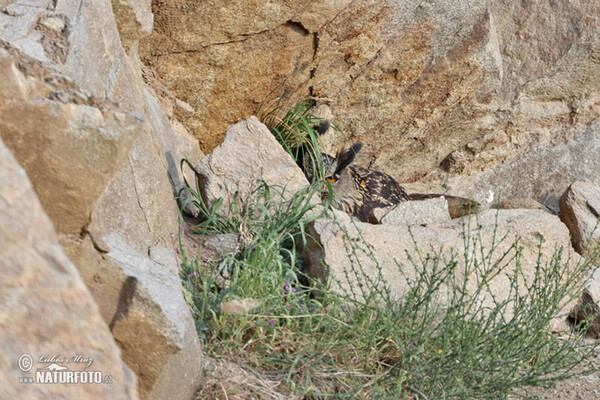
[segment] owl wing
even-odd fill
[[[358,166],[350,166],[354,175],[363,199],[361,206],[357,212],[357,217],[366,222],[370,213],[375,208],[379,208],[394,205],[409,199],[408,195],[402,186],[393,178],[390,175],[377,171],[368,170]]]

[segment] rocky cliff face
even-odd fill
[[[417,191],[443,190],[483,200],[491,195],[533,197],[557,209],[558,198],[574,179],[599,180],[597,164],[579,150],[581,141],[596,148],[600,117],[599,7],[588,0],[523,2],[497,0],[451,1],[330,0],[322,2],[268,2],[258,6],[253,2],[227,2],[218,7],[203,7],[194,2],[154,1],[155,27],[153,34],[141,42],[143,60],[155,69],[162,82],[196,110],[180,119],[199,138],[204,151],[209,151],[220,143],[227,125],[252,115],[268,94],[281,95],[284,91],[296,89],[296,95],[313,95],[323,116],[333,119],[351,139],[365,142],[358,163],[389,173]],[[510,177],[515,170],[521,176],[519,185]],[[572,160],[566,158],[572,154],[582,155]],[[340,137],[330,139],[337,146]]]
[[[160,96],[142,80],[142,67],[137,54],[138,40],[151,32],[153,19],[149,1],[88,1],[2,2],[0,13],[0,138],[24,169],[45,212],[24,205],[23,218],[11,220],[0,218],[1,225],[21,223],[24,234],[36,245],[33,234],[48,215],[58,234],[58,239],[51,229],[42,240],[59,241],[64,251],[77,268],[76,292],[62,295],[64,301],[52,300],[51,307],[35,309],[45,296],[33,283],[29,296],[37,300],[24,303],[9,333],[30,332],[30,347],[36,368],[47,367],[36,359],[42,352],[66,355],[74,349],[59,335],[53,338],[51,327],[47,338],[34,335],[40,322],[21,318],[27,310],[31,313],[45,310],[59,321],[76,318],[78,324],[62,324],[66,336],[88,335],[86,330],[100,324],[98,335],[82,339],[77,352],[94,358],[106,374],[113,372],[116,384],[112,388],[114,397],[151,399],[190,398],[199,385],[201,353],[193,320],[182,296],[172,236],[177,233],[179,216],[174,196],[182,184],[178,163],[184,156],[197,163],[202,155],[195,139],[174,118],[174,99],[163,91]],[[71,263],[61,269],[56,262],[43,257],[52,268],[47,269],[34,258],[23,259],[23,271],[42,269],[41,277],[48,275],[47,285],[59,285],[61,281],[57,271],[65,268],[72,275]],[[9,378],[1,381],[19,389],[17,362],[10,343],[24,345],[16,336],[13,342],[2,340]],[[97,398],[103,388],[91,385],[82,387],[69,398]],[[121,358],[138,378],[138,385],[125,383]],[[50,386],[28,385],[38,396],[55,397]],[[24,182],[28,179],[14,175],[9,178]],[[36,200],[32,191],[21,197]],[[0,237],[1,248],[9,245]],[[18,289],[9,284],[9,294]],[[92,296],[96,304],[88,305]]]
[[[22,1],[2,0],[0,6],[0,246],[4,279],[0,280],[0,361],[3,384],[12,398],[57,397],[57,387],[21,384],[17,358],[27,352],[33,356],[74,351],[92,357],[100,370],[112,374],[115,384],[109,388],[91,385],[73,388],[69,398],[110,397],[128,399],[190,398],[200,383],[201,352],[192,317],[183,299],[174,248],[180,217],[173,197],[183,185],[178,162],[185,157],[194,165],[222,142],[227,126],[253,115],[265,99],[287,94],[289,98],[313,97],[318,114],[335,122],[350,139],[364,142],[358,163],[390,174],[416,192],[436,191],[474,197],[480,202],[498,195],[532,197],[552,208],[572,180],[600,183],[598,152],[600,125],[600,6],[588,0],[521,2],[498,0],[470,0],[394,1],[390,0],[230,1],[209,4],[192,0],[54,0]],[[332,132],[325,138],[331,150],[343,139]],[[589,232],[576,223],[584,218],[563,215],[586,237]],[[225,152],[236,160],[245,155],[245,148]],[[48,367],[37,359],[34,368]],[[600,296],[590,288],[594,302]]]

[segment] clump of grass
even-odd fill
[[[268,111],[258,114],[259,119],[267,126],[284,149],[297,161],[300,154],[299,151],[305,146],[309,146],[316,151],[319,150],[320,143],[312,127],[323,122],[324,120],[315,116],[311,111],[313,103],[307,100],[301,102],[293,107],[282,116],[281,104],[277,103]]]
[[[279,143],[292,157],[303,170],[311,182],[318,182],[324,179],[324,163],[329,158],[322,152],[323,146],[319,132],[315,128],[320,125],[330,127],[330,122],[317,117],[311,112],[314,104],[310,100],[305,100],[294,106],[282,116],[281,104],[277,103],[272,106],[270,110],[263,113],[258,113],[261,120],[270,130]],[[332,129],[340,131],[335,125],[331,125]]]
[[[183,249],[182,275],[186,298],[192,309],[200,332],[208,332],[207,321],[218,316],[220,302],[234,298],[250,298],[262,300],[266,309],[286,307],[294,313],[305,312],[313,305],[300,269],[302,262],[298,248],[306,243],[305,225],[322,215],[323,210],[311,199],[321,191],[318,185],[313,185],[286,199],[286,188],[270,186],[259,179],[254,189],[243,199],[234,194],[227,210],[222,210],[223,202],[219,200],[209,209],[202,200],[197,178],[193,188],[185,181],[187,192],[191,195],[184,200],[182,207],[192,204],[199,210],[201,222],[191,230],[200,236],[223,233],[239,233],[241,238],[240,251],[236,254],[228,255],[202,268],[197,258],[189,257]],[[224,289],[218,287],[217,282],[222,275],[229,276],[230,286]],[[285,304],[279,303],[282,296],[287,298]],[[181,165],[192,166],[185,159]]]
[[[305,398],[411,398],[504,399],[516,389],[528,386],[550,386],[555,382],[576,375],[574,369],[595,347],[581,343],[581,335],[560,338],[549,333],[549,323],[561,313],[560,303],[579,292],[577,277],[590,266],[582,264],[573,269],[566,261],[562,252],[558,249],[550,263],[536,265],[535,277],[524,290],[517,290],[520,267],[508,274],[513,283],[510,297],[486,309],[477,303],[477,296],[471,296],[463,290],[467,280],[455,280],[459,256],[443,259],[440,255],[430,254],[414,261],[419,271],[408,292],[400,301],[379,297],[379,303],[368,298],[361,304],[352,298],[327,292],[318,304],[314,299],[311,307],[299,307],[296,314],[289,307],[289,298],[283,294],[268,308],[247,317],[223,316],[211,322],[214,335],[208,346],[211,352],[240,360],[263,373],[270,379],[286,381],[290,391]],[[509,262],[519,263],[519,245],[516,241],[506,253],[498,256],[499,262],[488,265],[482,276],[481,290],[493,276],[504,273]],[[443,290],[451,293],[449,304],[442,307],[435,301]],[[300,302],[310,302],[310,297],[303,297]],[[475,266],[473,258],[468,258],[471,267]],[[240,355],[240,346],[246,350]]]
[[[320,210],[309,200],[322,189],[316,185],[284,201],[284,188],[275,188],[258,181],[254,191],[245,199],[235,199],[224,214],[219,201],[209,210],[202,202],[198,188],[187,187],[192,201],[201,211],[204,220],[197,228],[199,234],[239,232],[245,239],[239,253],[202,267],[195,258],[183,255],[182,278],[187,300],[193,311],[208,354],[237,361],[261,373],[269,380],[285,382],[287,392],[306,399],[338,398],[437,399],[505,399],[510,395],[527,397],[526,393],[518,390],[526,386],[549,386],[574,374],[575,369],[595,347],[582,343],[583,332],[560,338],[550,333],[549,323],[561,313],[562,305],[582,292],[581,276],[592,267],[587,262],[573,266],[566,252],[558,248],[550,262],[543,264],[538,257],[533,281],[523,281],[519,241],[515,241],[500,255],[495,244],[485,249],[477,231],[465,223],[465,253],[442,256],[442,251],[423,253],[414,242],[416,256],[410,259],[415,272],[407,293],[400,299],[394,298],[385,280],[368,278],[355,262],[358,252],[370,253],[372,249],[363,240],[344,236],[349,258],[348,271],[361,293],[337,293],[321,286],[318,297],[311,290],[314,284],[302,275],[301,249],[307,242],[306,225],[326,212],[327,205]],[[476,294],[485,291],[491,279],[503,273],[511,282],[509,297],[483,307]],[[261,299],[262,305],[247,315],[220,315],[219,304],[223,299],[248,298]],[[474,294],[465,290],[467,276],[477,273],[479,287]],[[223,270],[230,275],[229,287],[219,287],[214,283]],[[298,125],[311,126],[302,111],[298,115]],[[449,300],[443,305],[437,302],[441,296]]]

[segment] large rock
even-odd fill
[[[3,116],[0,122],[0,134],[8,146],[26,170],[43,205],[59,232],[69,234],[78,234],[89,221],[91,211],[100,194],[126,157],[130,147],[140,130],[142,118],[137,114],[124,112],[108,101],[96,100],[84,94],[66,78],[44,67],[32,59],[5,46],[0,49],[0,73],[3,77],[0,87],[0,112]]]
[[[600,124],[596,124],[585,131],[575,134],[570,141],[561,143],[548,143],[537,146],[521,156],[515,159],[468,176],[455,175],[440,185],[446,191],[452,193],[470,194],[474,199],[482,203],[495,203],[511,197],[532,198],[555,212],[559,212],[559,198],[571,183],[577,180],[585,180],[591,183],[600,183],[600,169],[596,163],[597,155],[600,150]],[[426,190],[427,184],[420,183],[418,190]],[[440,177],[448,173],[440,172]]]
[[[55,230],[36,197],[26,174],[0,140],[0,255],[0,269],[2,273],[0,284],[0,378],[2,384],[2,397],[14,399],[81,399],[102,398],[138,400],[136,377],[121,360],[120,351],[100,313],[98,308],[78,273],[59,245]],[[43,356],[50,358],[56,355],[55,363],[72,371],[100,371],[104,378],[112,379],[112,384],[62,384],[20,383],[21,378],[35,378],[37,370],[50,366],[51,362],[40,362]],[[91,365],[74,362],[77,355],[91,360]],[[19,366],[32,368],[24,372]],[[28,365],[27,355],[32,357]]]
[[[587,182],[573,182],[560,198],[560,209],[559,216],[568,228],[571,234],[573,246],[578,253],[584,256],[596,266],[600,260],[600,186]],[[596,337],[600,337],[600,269],[596,268],[587,278],[585,291],[580,301],[579,307],[573,316],[576,320],[585,320],[589,318],[594,318],[588,332]]]
[[[189,309],[182,295],[183,289],[173,251],[159,246],[150,250],[150,258],[137,252],[125,244],[123,240],[115,236],[110,236],[104,239],[111,248],[108,258],[119,267],[126,278],[121,289],[117,308],[110,323],[110,327],[115,338],[123,347],[123,358],[143,379],[140,383],[140,395],[147,399],[188,399],[198,388],[198,378],[201,374],[198,347],[198,338]]]
[[[177,103],[177,99],[160,100],[144,83],[137,51],[138,39],[149,33],[153,22],[149,1],[101,0],[90,2],[60,1],[40,1],[25,5],[18,2],[6,2],[0,16],[0,41],[13,58],[5,64],[0,95],[11,108],[2,108],[2,127],[17,158],[26,166],[46,210],[61,233],[59,240],[68,255],[74,262],[97,303],[102,317],[109,324],[123,351],[123,358],[139,377],[140,392],[143,398],[191,398],[202,378],[198,369],[202,356],[191,313],[185,304],[178,280],[178,260],[163,255],[174,251],[175,240],[171,237],[179,232],[179,216],[175,196],[182,185],[182,176],[178,169],[180,158],[187,157],[195,164],[201,156],[196,139],[165,115],[161,102]],[[162,285],[159,294],[151,289],[157,280]]]
[[[125,54],[121,42],[110,0],[87,2],[42,0],[25,4],[15,1],[4,2],[5,7],[0,15],[0,38],[29,56],[47,64],[51,64],[56,71],[67,77],[87,94],[100,99],[105,99],[125,106],[127,110],[134,111],[136,105],[143,104],[135,100],[141,93],[140,84],[136,78],[136,74]],[[137,14],[142,15],[142,2],[129,2],[139,4]]]
[[[591,155],[584,164],[569,156],[585,143],[591,146],[584,153],[594,155],[600,142],[592,127],[600,121],[600,63],[596,49],[600,48],[599,9],[587,0],[524,2],[500,0],[454,0],[416,1],[377,0],[302,2],[276,0],[268,3],[274,10],[267,12],[252,2],[198,6],[193,0],[173,4],[166,0],[155,3],[156,31],[142,43],[144,62],[156,69],[163,83],[197,110],[193,115],[179,117],[200,139],[206,152],[221,142],[223,126],[250,115],[268,93],[278,96],[291,86],[299,87],[290,98],[307,95],[317,100],[320,115],[332,119],[351,140],[361,140],[365,145],[356,162],[390,174],[401,183],[420,183],[411,191],[449,193],[473,198],[480,202],[490,196],[531,197],[555,208],[559,197],[573,179],[598,180],[599,160]],[[332,132],[326,140],[333,151],[345,138]],[[248,15],[232,21],[231,15]]]
[[[261,179],[270,186],[274,196],[276,196],[276,190],[283,193],[283,197],[288,199],[301,189],[309,185],[303,173],[291,157],[280,145],[266,126],[253,116],[228,128],[226,136],[222,144],[211,153],[203,158],[196,168],[203,199],[206,205],[210,208],[219,198],[223,198],[221,213],[227,213],[234,196],[237,192],[239,200],[245,200]]]
[[[577,252],[585,256],[592,255],[600,250],[598,247],[600,244],[600,186],[586,182],[573,182],[560,198],[560,211],[559,216],[569,229],[572,239],[573,246]]]
[[[311,94],[319,99],[345,134],[366,144],[356,160],[390,174],[400,182],[427,181],[429,190],[439,189],[440,184],[451,178],[470,180],[465,177],[519,158],[531,149],[546,144],[552,147],[568,141],[600,120],[600,111],[596,105],[600,96],[600,61],[596,54],[600,39],[598,24],[599,9],[585,0],[568,2],[545,0],[534,4],[495,0],[441,0],[430,2],[413,1],[399,3],[395,1],[361,0],[352,3],[318,33],[319,41],[316,59],[321,60],[315,68]]]
[[[190,398],[200,385],[202,377],[199,368],[202,356],[200,346],[191,313],[184,301],[178,274],[178,261],[173,257],[154,258],[156,254],[170,253],[174,255],[179,224],[175,193],[182,185],[175,159],[185,154],[192,160],[199,160],[197,143],[185,140],[185,136],[174,135],[168,124],[168,119],[157,105],[156,101],[148,91],[146,98],[147,104],[147,120],[157,125],[146,124],[121,167],[105,188],[92,210],[89,223],[83,237],[63,236],[60,241],[67,253],[76,264],[99,305],[102,313],[123,350],[123,358],[140,377],[140,395],[146,399],[176,398],[183,399]],[[157,286],[161,288],[159,293],[151,289]]]
[[[457,282],[467,281],[467,290],[474,294],[483,272],[482,267],[490,268],[496,261],[506,266],[504,272],[493,277],[489,283],[489,287],[479,294],[481,306],[493,307],[492,294],[498,303],[508,299],[511,285],[508,276],[516,271],[515,248],[511,248],[519,236],[520,290],[524,289],[523,283],[532,284],[540,250],[542,268],[551,261],[558,247],[569,248],[569,232],[557,217],[540,210],[489,210],[475,217],[456,220],[423,226],[389,225],[373,225],[349,220],[346,216],[336,212],[336,220],[328,219],[317,220],[310,224],[306,231],[311,239],[303,255],[305,272],[311,277],[331,282],[332,289],[346,295],[354,295],[359,301],[371,293],[369,287],[389,288],[392,298],[401,298],[409,289],[408,281],[417,278],[417,269],[423,267],[420,260],[428,260],[424,268],[432,268],[431,257],[438,255],[447,261],[453,259],[458,265],[454,272]],[[464,263],[466,253],[472,262],[475,256],[478,260],[477,267],[471,265],[468,276],[464,276]],[[443,288],[439,293],[439,301],[442,305],[448,300]],[[580,258],[574,253],[571,257],[571,271]],[[357,251],[347,251],[350,245],[355,246]],[[464,232],[471,234],[464,238]]]
[[[390,208],[379,208],[372,211],[369,222],[390,225],[406,225],[423,224],[423,225],[450,220],[450,215],[448,211],[448,203],[442,195],[441,197],[419,201],[410,201],[402,202]]]
[[[194,170],[189,166],[196,166],[203,156],[197,141],[175,118],[178,100],[170,101],[161,97],[150,88],[146,86],[143,90],[146,110],[146,116],[164,156],[168,173],[169,180],[175,195],[181,196],[181,200],[186,199],[189,192],[180,190],[185,187],[185,179],[192,186],[196,180]],[[181,159],[185,159],[190,163],[183,165],[182,171]],[[195,210],[191,209],[188,213],[193,215]],[[170,115],[165,114],[170,111]]]
[[[189,399],[201,384],[202,374],[199,367],[202,360],[202,355],[194,321],[182,294],[183,290],[178,271],[178,261],[175,257],[176,238],[170,239],[170,248],[160,242],[141,253],[129,244],[129,240],[117,232],[104,236],[89,235],[78,239],[62,237],[61,243],[78,268],[81,276],[88,286],[98,304],[100,312],[122,349],[123,359],[139,377],[139,389],[142,399]]]
[[[164,84],[180,98],[191,105],[196,110],[193,114],[182,119],[188,129],[198,137],[203,151],[208,152],[215,148],[223,139],[223,133],[228,125],[254,115],[275,87],[278,92],[292,89],[309,79],[313,54],[313,37],[298,24],[281,22],[277,27],[236,40],[217,43],[195,44],[196,39],[190,34],[194,27],[207,27],[209,20],[194,19],[197,15],[188,15],[187,10],[184,18],[188,21],[184,26],[166,25],[157,17],[157,32],[167,30],[167,35],[185,35],[181,42],[174,42],[161,36],[154,38],[157,49],[148,44],[141,48],[143,59],[152,66]],[[190,1],[186,6],[207,10],[216,9]],[[235,18],[235,27],[246,21],[237,14],[232,14]],[[221,26],[221,20],[212,20],[217,23]],[[251,7],[256,4],[242,3]],[[246,9],[247,14],[254,12]]]

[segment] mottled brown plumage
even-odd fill
[[[374,208],[387,207],[408,200],[408,195],[402,186],[393,178],[389,175],[381,172],[366,169],[357,165],[351,165],[356,155],[362,147],[362,143],[357,143],[348,149],[337,154],[327,174],[327,180],[330,184],[333,192],[332,205],[356,217],[362,221],[367,222],[369,215]]]
[[[367,169],[353,164],[356,155],[362,148],[362,143],[356,143],[349,148],[338,152],[335,157],[318,151],[308,145],[298,149],[298,164],[311,182],[320,179],[315,172],[317,168],[316,159],[320,159],[323,175],[329,183],[333,192],[332,201],[332,206],[354,216],[363,222],[368,222],[373,209],[388,207],[409,200],[422,200],[444,196],[448,203],[450,216],[455,218],[477,211],[480,206],[477,202],[461,197],[437,194],[414,194],[408,195],[403,187],[391,176],[382,172]],[[329,129],[330,125],[326,120],[312,127],[316,134],[322,135]],[[323,189],[323,201],[329,194],[329,190]]]

